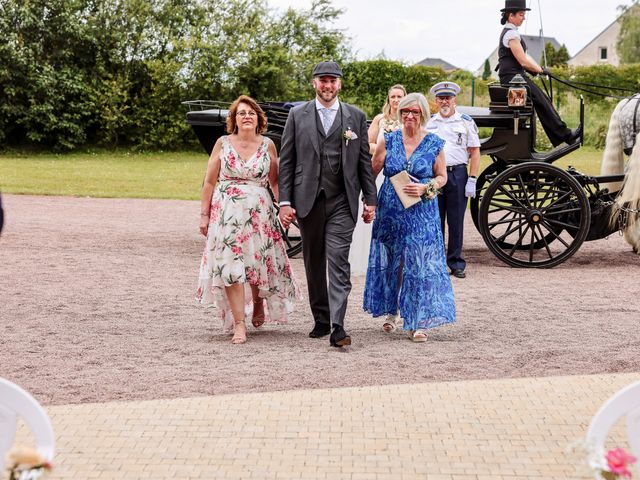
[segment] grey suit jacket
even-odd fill
[[[303,218],[308,215],[317,196],[320,185],[321,162],[316,120],[315,99],[304,104],[295,107],[290,110],[283,134],[281,144],[279,172],[279,184],[280,202],[290,202],[298,217]],[[367,131],[366,115],[354,106],[341,102],[342,127],[345,131],[350,129],[359,137],[348,142],[342,140],[342,169],[348,201],[353,219],[357,221],[359,193],[363,192],[367,205],[377,205],[377,192],[372,170]]]

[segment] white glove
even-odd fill
[[[468,197],[475,198],[476,194],[476,183],[477,179],[472,177],[469,177],[465,186],[465,196]]]

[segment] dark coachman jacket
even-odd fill
[[[549,139],[554,146],[557,146],[563,142],[572,143],[580,137],[579,128],[574,131],[569,130],[554,108],[550,99],[533,81],[528,75],[523,75],[524,79],[528,85],[530,90],[531,99],[539,119]],[[505,27],[500,36],[498,55],[499,60],[498,65],[498,72],[501,84],[505,84],[510,82],[514,75],[519,74],[523,74],[526,72],[523,66],[517,61],[510,48],[504,46],[503,41],[504,36],[510,29]],[[526,44],[521,36],[520,42],[524,51],[526,52]]]

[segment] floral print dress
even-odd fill
[[[376,317],[399,312],[404,321],[404,330],[426,329],[456,321],[454,294],[447,268],[437,200],[421,201],[405,210],[389,179],[405,169],[422,183],[426,183],[434,177],[433,169],[437,156],[444,146],[444,140],[434,134],[426,135],[407,161],[401,130],[385,135],[387,153],[383,170],[385,179],[379,194],[376,218],[374,222],[364,294],[364,310]]]
[[[271,160],[268,150],[268,141],[266,137],[256,152],[249,159],[242,159],[235,150],[228,137],[224,135],[222,142],[220,174],[212,198],[207,239],[200,267],[199,282],[196,298],[203,304],[214,304],[218,307],[224,330],[228,332],[233,332],[233,315],[223,287],[239,283],[245,284],[246,313],[250,315],[252,298],[249,285],[256,285],[259,289],[261,298],[266,299],[265,310],[265,322],[287,323],[288,314],[293,308],[293,301],[300,296],[295,282],[278,225],[271,195],[267,187]]]

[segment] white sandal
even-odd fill
[[[399,316],[397,314],[393,315],[394,314],[389,314],[386,319],[382,326],[383,331],[387,333],[391,333],[395,331],[397,327],[397,324]]]
[[[414,342],[419,343],[426,342],[427,340],[427,335],[425,331],[420,329],[416,330],[409,330],[408,333],[409,338]]]

